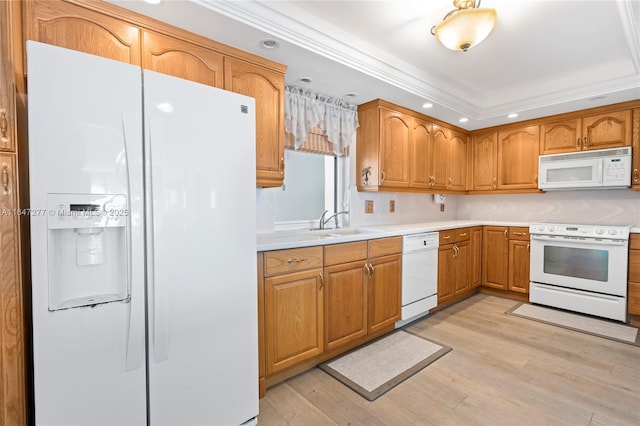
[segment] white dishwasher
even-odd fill
[[[434,308],[437,304],[438,255],[439,237],[439,232],[423,233],[403,236],[402,267],[402,299],[401,318],[394,327],[399,328],[429,313],[430,309]]]

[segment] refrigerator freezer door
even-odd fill
[[[147,154],[147,179],[151,186],[147,201],[153,205],[148,218],[148,249],[149,329],[149,389],[150,421],[152,425],[194,425],[241,424],[258,415],[256,240],[255,135],[254,99],[237,94],[144,70],[145,112],[145,150]]]
[[[142,205],[142,113],[141,71],[138,67],[44,44],[29,41],[27,45],[29,130],[30,207],[35,213],[31,218],[31,241],[35,424],[43,425],[143,425],[146,421],[144,350],[144,281]],[[83,234],[74,231],[88,228],[59,229],[46,223],[57,211],[48,211],[47,200],[48,194],[108,194],[123,194],[129,197],[130,212],[124,228],[111,228],[126,239],[114,252],[126,245],[124,273],[114,274],[120,286],[124,274],[131,295],[112,302],[51,311],[48,305],[52,271],[58,266],[56,250],[69,250],[69,267],[82,269],[87,288],[93,285],[91,274],[106,275],[103,267],[110,257],[109,238],[83,243]],[[86,296],[81,282],[67,283],[60,282],[69,294]],[[81,250],[91,249],[94,255],[77,257],[78,244]],[[75,235],[67,239],[59,239],[54,233],[65,231]],[[60,244],[47,244],[54,237]]]

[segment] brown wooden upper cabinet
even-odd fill
[[[447,170],[447,189],[453,191],[467,191],[468,150],[468,139],[467,135],[450,129],[450,136]]]
[[[223,71],[224,55],[206,48],[172,37],[149,31],[143,31],[142,60],[142,68],[220,88],[224,87]]]
[[[26,1],[24,5],[24,22],[25,40],[33,40],[132,64],[141,65],[140,46],[140,29],[133,24],[111,16],[73,4],[60,1]]]
[[[381,107],[379,111],[380,115],[379,162],[380,166],[379,185],[387,187],[409,187],[410,150],[410,136],[412,125],[412,117],[403,114],[393,110]]]
[[[282,185],[284,178],[284,142],[285,138],[284,129],[284,71],[280,72],[268,69],[252,63],[237,59],[226,57],[224,65],[225,89],[255,98],[256,112],[256,165],[257,185],[263,187],[276,187]]]
[[[498,131],[497,140],[498,189],[506,190],[537,189],[538,181],[539,130],[538,125]]]
[[[482,191],[490,191],[497,190],[498,186],[498,181],[497,176],[498,172],[497,159],[497,132],[491,132],[486,134],[474,135],[472,139],[472,181],[471,185],[473,190]]]
[[[411,133],[411,172],[410,187],[429,189],[432,185],[432,176],[430,160],[432,156],[431,152],[432,148],[433,134],[432,123],[414,117]]]
[[[632,143],[632,188],[635,190],[640,190],[640,108],[633,108]]]
[[[544,123],[541,126],[540,154],[550,154],[621,147],[632,145],[632,110],[622,110],[605,113]]]
[[[284,179],[284,76],[287,67],[134,13],[105,2],[79,1],[72,3],[57,0],[24,2],[24,24],[25,40],[34,40],[141,66],[147,69],[254,97],[256,101],[256,185],[266,187],[281,186]]]
[[[358,108],[359,120],[359,126],[357,130],[356,170],[359,174],[358,185],[358,191],[374,191],[409,187],[410,173],[410,138],[414,117],[392,109],[379,99],[362,105]]]

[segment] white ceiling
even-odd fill
[[[166,0],[154,7],[139,0],[108,0],[126,8],[287,65],[286,83],[358,104],[381,98],[469,130],[640,98],[640,0],[483,0],[482,7],[495,7],[498,17],[497,27],[484,42],[466,52],[451,51],[439,44],[429,31],[453,6],[452,0],[334,1],[330,0],[302,1],[266,1]],[[260,42],[267,37],[279,41],[280,47],[275,50],[266,50]],[[435,106],[427,111],[420,106],[429,100]],[[313,80],[310,84],[302,84],[298,80],[304,76]],[[515,120],[505,117],[513,111],[520,115]],[[468,117],[468,123],[458,123],[460,117]],[[356,93],[355,97],[345,97],[349,93]]]

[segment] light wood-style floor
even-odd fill
[[[410,326],[408,331],[451,347],[452,351],[373,402],[369,402],[319,369],[315,368],[269,389],[260,403],[259,425],[493,425],[640,425],[640,348],[504,314],[516,301],[478,294]]]

